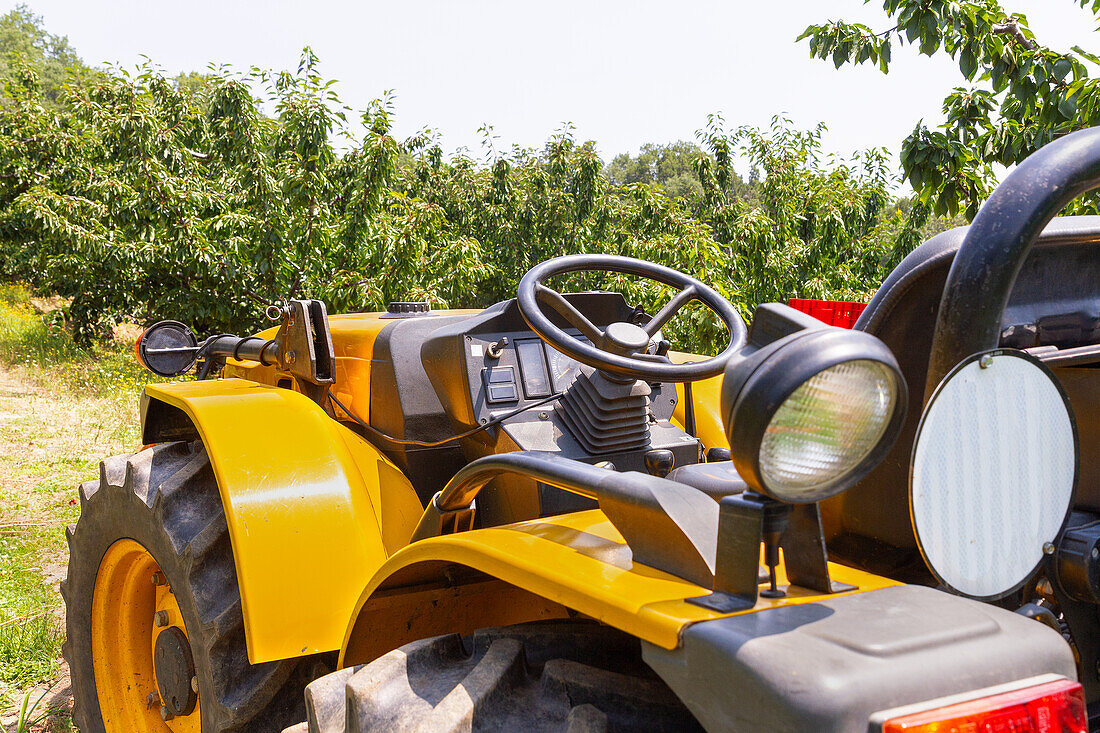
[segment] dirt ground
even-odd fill
[[[12,532],[28,532],[39,559],[36,563],[57,604],[46,612],[56,614],[62,629],[64,609],[57,588],[66,571],[64,529],[79,513],[75,488],[80,482],[96,475],[99,458],[133,449],[137,433],[137,396],[99,397],[58,390],[42,382],[42,375],[0,365],[0,528]],[[61,708],[64,712],[56,720],[44,722],[34,730],[70,730],[67,719],[72,697],[67,667],[62,660],[57,677],[50,683],[37,686],[30,700],[48,690],[39,707]],[[3,701],[21,702],[26,690],[5,689],[0,681],[0,727],[6,732],[14,730],[18,712]]]

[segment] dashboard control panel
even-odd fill
[[[478,375],[480,384],[473,383],[472,398],[477,410],[479,401],[494,408],[517,407],[523,402],[543,399],[563,392],[577,376],[578,362],[549,346],[529,332],[518,332],[468,337],[468,356],[471,377]],[[578,335],[580,341],[591,342]]]
[[[513,366],[497,366],[495,367],[487,367],[482,370],[482,375],[486,392],[486,401],[491,404],[506,403],[515,403],[518,399],[518,393],[515,372]]]

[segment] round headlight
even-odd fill
[[[195,362],[199,344],[192,330],[179,321],[167,320],[153,324],[140,335],[135,344],[135,351],[139,362],[158,376],[167,377],[177,376],[191,367]]]
[[[729,366],[723,384],[723,406],[732,459],[740,475],[753,489],[790,504],[815,502],[843,491],[860,479],[885,455],[901,428],[907,401],[905,382],[888,347],[867,333],[826,327],[785,337]]]
[[[759,464],[763,481],[773,490],[787,496],[814,496],[830,487],[837,477],[847,474],[877,447],[893,415],[897,394],[896,376],[883,364],[868,360],[854,360],[836,365],[816,374],[798,388],[776,411],[765,431],[760,447]]]

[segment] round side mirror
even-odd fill
[[[163,377],[172,377],[183,373],[193,366],[198,349],[197,339],[189,327],[177,321],[166,320],[154,324],[143,332],[136,345],[136,350],[139,361],[152,372]]]

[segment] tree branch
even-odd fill
[[[1029,50],[1033,51],[1038,48],[1038,44],[1026,37],[1019,27],[1018,20],[1012,17],[1001,23],[994,24],[992,29],[995,34],[1003,34],[1012,36],[1018,44]]]

